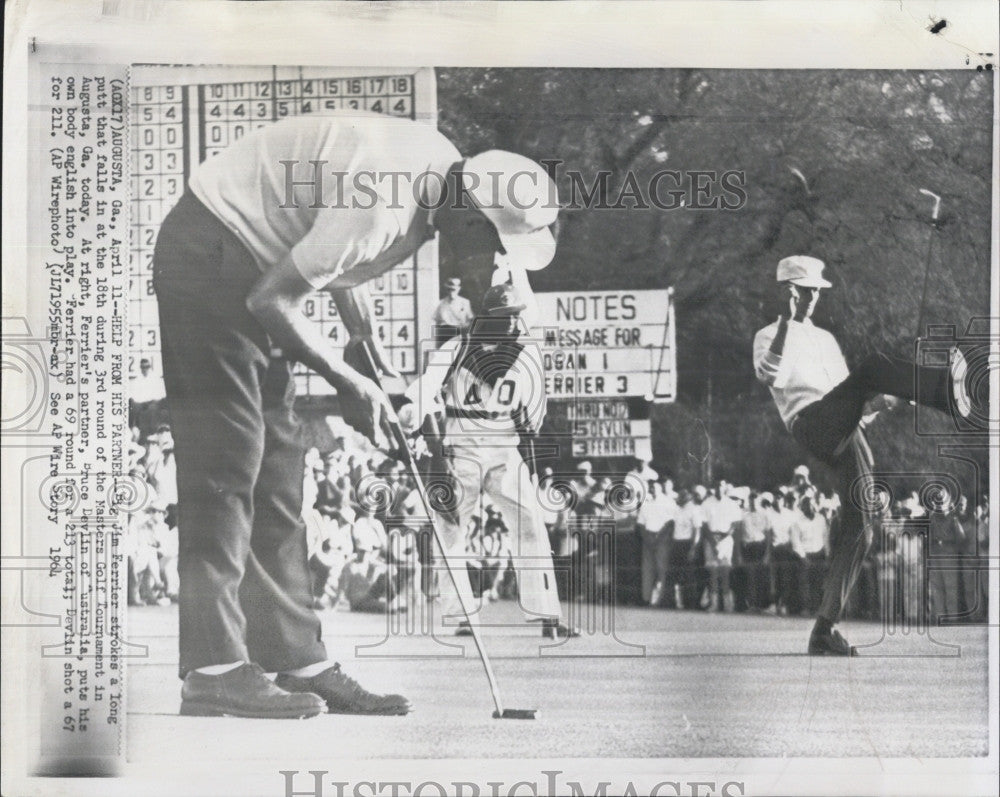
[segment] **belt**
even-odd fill
[[[476,420],[494,420],[503,417],[502,412],[493,412],[482,410],[466,410],[449,407],[445,407],[445,413],[446,417],[450,418]]]

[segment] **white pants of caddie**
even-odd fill
[[[481,602],[473,597],[465,563],[468,556],[465,547],[468,524],[475,514],[485,519],[484,504],[491,503],[499,510],[510,533],[510,547],[517,579],[520,605],[527,619],[560,619],[561,613],[548,534],[538,512],[537,499],[527,467],[516,448],[517,438],[511,440],[483,439],[480,445],[451,445],[448,461],[455,480],[457,524],[439,515],[436,519],[460,590],[474,615]],[[448,573],[438,570],[441,614],[450,626],[462,617],[462,609]],[[472,442],[463,437],[462,443]]]

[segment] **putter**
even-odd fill
[[[487,678],[495,709],[492,715],[493,719],[536,719],[537,709],[512,709],[503,707],[498,683],[483,643],[477,624],[473,619],[470,606],[466,605],[466,599],[459,588],[455,570],[447,555],[442,536],[439,532],[435,522],[435,517],[426,488],[416,463],[411,453],[406,436],[398,420],[394,416],[390,421],[394,444],[398,449],[404,465],[415,485],[429,519],[433,536],[436,541],[465,617]],[[361,346],[364,356],[364,362],[370,372],[369,376],[382,389],[374,356],[368,341],[364,341]]]

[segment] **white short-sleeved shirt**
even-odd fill
[[[804,322],[790,321],[783,353],[778,358],[768,352],[778,330],[777,321],[758,331],[753,343],[753,360],[758,379],[768,385],[777,408],[785,425],[789,428],[796,415],[806,406],[820,399],[848,376],[849,370],[838,343],[831,333],[814,325],[807,318]]]
[[[801,511],[796,513],[790,529],[790,534],[793,550],[800,556],[817,553],[823,550],[827,543],[829,528],[827,521],[821,514],[817,513],[811,518],[806,517]]]
[[[455,146],[434,127],[410,120],[353,111],[320,116],[296,116],[252,132],[201,165],[188,181],[192,191],[249,249],[263,272],[290,255],[301,276],[314,288],[322,288],[362,264],[371,265],[372,277],[408,258],[432,235],[429,209],[438,203],[449,168],[462,158]]]
[[[768,533],[771,528],[771,519],[769,510],[757,510],[744,512],[743,521],[743,541],[747,543],[761,543],[766,541]]]
[[[439,303],[433,315],[433,321],[437,324],[454,326],[463,330],[469,327],[473,318],[473,312],[469,300],[461,296],[452,297],[446,297]]]
[[[697,537],[705,518],[702,506],[691,501],[677,509],[673,539],[677,541],[684,540],[691,540]]]
[[[670,521],[674,520],[677,513],[677,506],[671,498],[663,493],[654,497],[650,494],[639,508],[636,520],[637,524],[641,525],[648,531],[655,533],[660,533]]]
[[[791,526],[795,519],[795,512],[789,509],[783,509],[779,511],[771,511],[771,525],[773,536],[773,546],[789,545],[791,542]]]

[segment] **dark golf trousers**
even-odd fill
[[[838,520],[831,529],[831,548],[829,566],[818,616],[836,623],[862,565],[867,550],[865,524],[862,480],[868,471],[866,442],[859,426],[865,402],[879,394],[888,394],[948,413],[951,409],[948,394],[950,384],[946,368],[919,366],[906,359],[878,353],[868,357],[841,382],[822,398],[801,410],[792,424],[792,434],[803,447],[833,469],[841,505]],[[922,389],[917,391],[918,379]]]
[[[294,385],[289,361],[272,357],[268,336],[246,309],[245,299],[261,273],[249,251],[221,221],[188,191],[163,221],[154,254],[154,285],[159,306],[164,376],[177,461],[179,526],[179,614],[180,676],[197,667],[249,659],[269,671],[289,670],[326,659],[319,619],[312,610],[305,527],[301,519],[304,449],[293,407]]]

